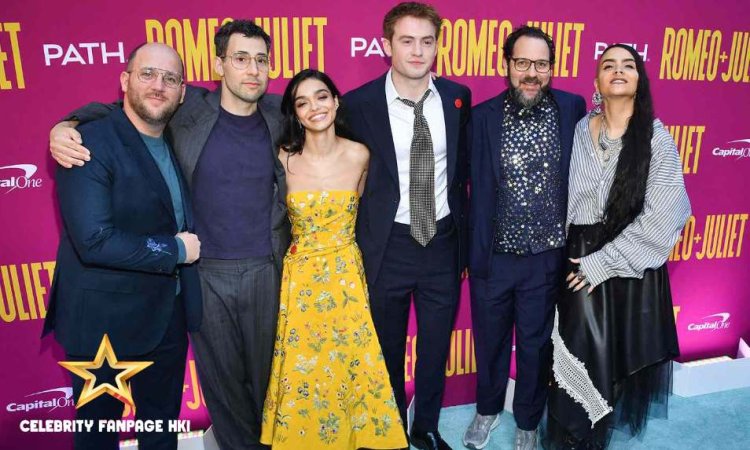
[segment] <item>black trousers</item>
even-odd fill
[[[547,386],[550,377],[552,352],[551,335],[554,317],[554,308],[559,290],[562,273],[563,249],[554,249],[536,255],[522,256],[507,253],[493,254],[488,278],[470,277],[471,302],[477,366],[477,413],[484,415],[493,415],[502,411],[509,377],[513,332],[515,324],[517,372],[513,404],[514,416],[518,427],[525,430],[536,430],[546,402]]]
[[[184,381],[184,375],[188,342],[184,307],[180,296],[178,295],[168,328],[160,344],[152,351],[143,355],[129,355],[117,354],[117,348],[113,348],[119,361],[152,361],[153,364],[129,380],[133,399],[136,407],[136,420],[163,420],[164,432],[146,432],[137,434],[140,450],[177,450],[177,434],[167,432],[167,420],[177,419],[180,411]],[[76,419],[104,419],[115,420],[121,418],[124,410],[124,404],[110,395],[105,394],[76,410]],[[119,449],[118,433],[98,433],[96,421],[92,432],[76,433],[74,440],[76,450],[114,450]],[[83,387],[83,379],[73,375],[72,379],[74,398],[78,399]],[[68,361],[91,361],[95,355],[67,355]],[[97,370],[97,386],[100,382],[99,377],[109,375],[113,384],[115,372],[106,373]]]
[[[423,247],[410,236],[409,225],[394,224],[377,280],[370,285],[370,305],[374,322],[403,422],[406,425],[405,352],[409,312],[413,295],[417,321],[417,332],[415,382],[415,417],[413,426],[423,431],[437,431],[445,383],[445,369],[453,326],[460,293],[460,276],[458,264],[458,235],[451,216],[438,220],[437,233],[427,246]]]
[[[235,260],[202,259],[199,264],[203,301],[203,316],[200,330],[191,335],[199,377],[218,445],[224,450],[263,449],[268,448],[259,442],[260,437],[263,405],[270,375],[276,327],[278,318],[280,279],[275,265],[270,257]]]

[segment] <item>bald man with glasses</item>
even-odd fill
[[[215,36],[216,51],[215,70],[221,77],[221,87],[214,91],[188,87],[185,101],[166,129],[174,141],[175,152],[190,188],[195,215],[195,229],[202,242],[202,257],[198,264],[203,297],[203,323],[192,339],[199,376],[218,444],[224,450],[267,448],[259,443],[262,410],[269,378],[278,311],[281,265],[291,237],[285,202],[286,184],[274,143],[281,132],[280,98],[266,93],[268,84],[270,37],[251,21],[237,20],[223,25]],[[57,125],[51,134],[52,155],[63,166],[84,164],[87,152],[76,140],[77,136],[64,123]],[[90,105],[72,113],[81,122],[89,121],[111,106]],[[160,74],[166,85],[172,81],[168,74]],[[156,77],[156,73],[139,73],[139,77]]]
[[[83,125],[78,129],[96,156],[90,164],[70,170],[59,168],[56,174],[56,191],[63,223],[44,334],[52,330],[66,353],[65,361],[93,361],[106,334],[120,361],[144,361],[149,363],[145,370],[130,379],[137,420],[176,420],[180,412],[187,346],[187,330],[197,330],[201,320],[201,292],[195,262],[200,254],[200,243],[193,231],[194,222],[186,186],[164,131],[186,92],[182,79],[183,66],[178,54],[164,44],[146,44],[134,50],[120,82],[124,95],[123,107],[114,109],[101,119]],[[124,403],[108,394],[86,402],[84,380],[74,375],[72,382],[74,396],[80,405],[75,412],[78,420],[113,419],[122,418]],[[118,433],[94,431],[75,433],[75,449],[112,450],[119,448]],[[175,450],[178,446],[176,432],[137,433],[140,448],[148,450]],[[113,384],[116,370],[106,367],[96,371],[98,389],[104,383]]]

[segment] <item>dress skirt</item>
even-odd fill
[[[611,278],[599,285],[589,295],[586,287],[574,293],[565,286],[559,302],[553,334],[554,352],[553,373],[543,440],[546,449],[593,449],[606,448],[614,430],[623,431],[626,437],[638,435],[644,430],[649,416],[666,416],[667,399],[671,389],[671,362],[679,353],[668,273],[666,264],[654,270],[646,270],[642,279],[632,278]],[[603,224],[570,225],[567,246],[568,258],[578,258],[599,250],[605,244]],[[570,262],[565,274],[577,269]]]

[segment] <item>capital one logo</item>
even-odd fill
[[[687,326],[689,331],[704,331],[708,330],[713,331],[728,329],[730,325],[729,318],[730,320],[730,313],[723,312],[703,317],[699,323],[691,323]]]
[[[718,156],[723,158],[728,157],[734,157],[735,159],[750,158],[750,139],[740,139],[731,141],[726,143],[733,145],[724,146],[727,148],[715,147],[712,151],[713,156]]]
[[[25,400],[10,403],[6,405],[6,411],[13,413],[18,412],[27,412],[39,409],[45,409],[49,412],[62,407],[71,407],[74,405],[73,396],[73,389],[70,387],[61,387],[33,393],[25,396]]]
[[[42,178],[33,178],[37,171],[37,166],[30,164],[18,164],[14,165],[4,166],[0,167],[0,191],[6,194],[11,192],[16,189],[39,188],[42,184]]]

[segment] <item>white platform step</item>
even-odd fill
[[[673,393],[683,397],[688,397],[735,389],[750,387],[750,347],[744,340],[740,339],[736,358],[722,357],[684,363],[674,362],[673,383]]]

